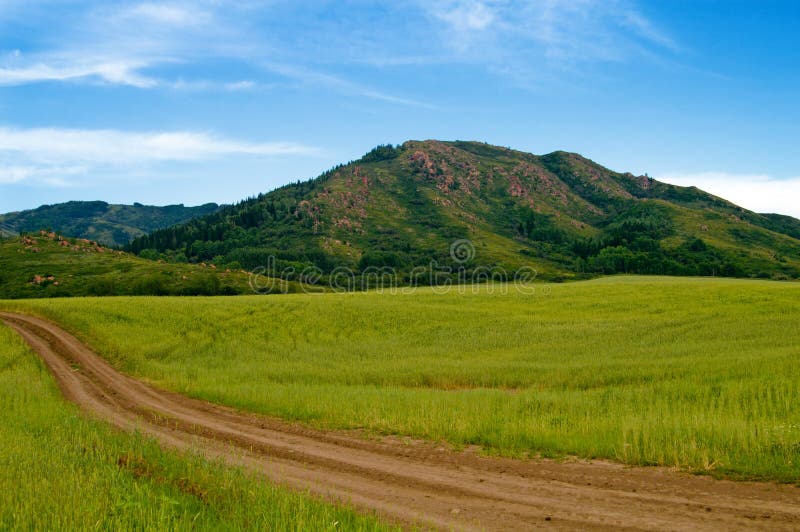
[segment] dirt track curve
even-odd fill
[[[662,468],[633,468],[601,461],[579,462],[527,461],[481,457],[474,452],[454,452],[432,444],[388,438],[376,441],[344,433],[318,431],[264,417],[245,414],[231,409],[154,388],[118,372],[69,333],[48,321],[23,315],[0,313],[0,318],[19,333],[42,358],[55,377],[65,397],[92,414],[125,430],[138,429],[170,447],[190,449],[265,473],[271,479],[297,489],[308,490],[329,500],[348,502],[360,508],[373,510],[395,522],[423,527],[461,530],[570,529],[654,529],[671,530],[800,529],[800,489],[786,485],[724,481],[678,473]]]

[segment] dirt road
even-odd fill
[[[402,523],[425,527],[462,530],[567,529],[666,529],[673,530],[800,529],[800,488],[764,483],[739,483],[681,474],[662,468],[632,468],[601,461],[583,462],[524,461],[481,457],[474,452],[452,452],[434,444],[389,438],[377,441],[346,433],[317,431],[273,419],[247,414],[154,388],[118,372],[76,338],[50,322],[28,316],[0,313],[0,318],[17,331],[42,358],[55,377],[65,397],[89,413],[128,431],[137,428],[170,447],[193,449],[266,474],[269,478],[297,489],[309,490],[329,500],[344,501]]]

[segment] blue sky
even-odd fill
[[[560,149],[578,152],[616,170],[643,173],[680,184],[694,184],[755,210],[800,215],[800,36],[800,2],[771,0],[583,0],[303,1],[256,1],[92,2],[77,0],[0,0],[0,213],[73,199],[150,204],[232,202],[292,181],[313,177],[332,165],[357,158],[377,144],[427,138],[479,140],[541,154]]]

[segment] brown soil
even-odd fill
[[[167,446],[195,451],[261,472],[271,479],[295,489],[305,490],[329,500],[346,502],[399,523],[426,528],[469,530],[506,530],[542,528],[571,529],[658,529],[671,530],[800,529],[800,490],[792,486],[764,483],[721,481],[660,468],[635,468],[602,461],[518,460],[482,457],[474,450],[456,452],[435,444],[392,438],[370,440],[358,434],[320,431],[270,418],[243,413],[225,407],[160,390],[118,372],[76,338],[47,320],[2,312],[0,318],[19,333],[42,358],[55,377],[65,397],[88,412],[124,430],[138,429]]]

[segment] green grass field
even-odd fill
[[[479,444],[489,452],[515,456],[528,455],[602,457],[633,464],[672,466],[724,476],[798,482],[800,469],[800,283],[692,278],[615,277],[586,282],[541,286],[535,295],[490,293],[440,294],[420,289],[413,295],[368,293],[220,298],[114,298],[1,302],[0,308],[38,313],[57,321],[82,337],[119,368],[162,387],[240,408],[329,428],[361,428],[369,432],[407,435],[462,445]]]
[[[99,422],[88,419],[61,398],[57,386],[39,360],[14,332],[0,324],[0,530],[186,530],[190,529],[213,530],[332,530],[336,529],[383,530],[387,528],[374,519],[360,516],[345,508],[328,505],[298,494],[288,492],[239,470],[212,463],[193,455],[165,451],[141,436],[120,433]]]

